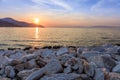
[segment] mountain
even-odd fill
[[[37,25],[35,24],[21,21],[18,21],[12,18],[4,18],[0,19],[0,27],[35,27]],[[45,26],[39,25],[36,27],[42,27],[43,28]]]

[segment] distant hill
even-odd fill
[[[37,25],[35,24],[21,21],[14,20],[16,19],[8,18],[3,18],[1,19],[0,20],[0,27],[35,27]],[[39,25],[36,27],[42,27],[43,28],[45,26]]]

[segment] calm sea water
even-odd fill
[[[99,45],[109,43],[113,44],[120,43],[120,28],[0,28],[0,47],[1,49],[5,49],[10,47],[15,48],[22,48],[28,46],[40,46],[38,47],[47,46],[53,46],[57,45],[66,46],[84,46]]]

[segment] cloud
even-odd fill
[[[97,12],[110,13],[118,12],[120,9],[120,0],[101,0],[99,1],[94,5],[91,7],[91,10]]]
[[[31,0],[39,6],[42,7],[50,7],[52,9],[58,8],[57,9],[63,8],[65,10],[72,10],[72,7],[68,4],[64,2],[66,1],[60,0]]]

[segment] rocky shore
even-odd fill
[[[28,47],[24,49],[16,49],[10,48],[7,50],[0,50],[0,80],[120,80],[120,46],[108,44],[104,44],[106,45],[97,46],[85,47],[72,47],[74,46],[64,47],[56,46],[52,47],[50,46],[42,48],[38,48]]]

